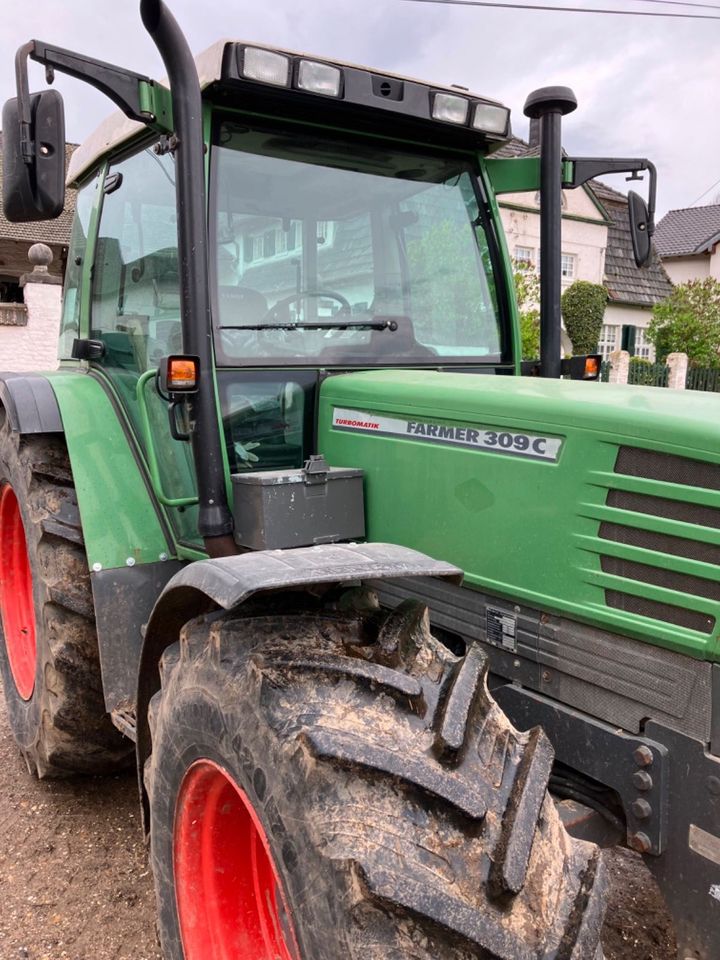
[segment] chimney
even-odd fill
[[[539,147],[540,145],[541,135],[540,118],[531,118],[529,128],[529,147]]]

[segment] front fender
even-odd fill
[[[49,381],[43,374],[0,372],[0,405],[4,408],[12,430],[22,435],[63,433],[63,426],[59,408],[55,394]]]
[[[463,571],[448,563],[435,560],[415,550],[393,544],[371,543],[367,544],[330,544],[294,549],[250,552],[235,556],[197,561],[186,566],[169,581],[156,602],[147,626],[140,659],[136,709],[136,742],[139,783],[145,826],[149,828],[149,815],[143,780],[143,770],[151,749],[148,715],[149,702],[160,686],[158,666],[163,651],[177,639],[183,624],[196,616],[214,609],[232,610],[253,595],[296,588],[418,576],[443,578],[460,584]]]

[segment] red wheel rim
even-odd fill
[[[0,610],[6,647],[11,673],[17,690],[22,699],[29,700],[34,690],[36,665],[36,631],[31,572],[24,528],[17,498],[11,486],[6,484],[1,488],[0,499]]]
[[[176,805],[174,831],[174,871],[176,898],[185,960],[300,960],[282,884],[263,827],[248,798],[226,771],[212,761],[203,759],[194,763],[185,774]]]

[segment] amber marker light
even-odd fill
[[[187,393],[194,392],[198,389],[199,379],[199,358],[192,356],[180,356],[176,355],[167,357],[164,364],[163,386],[168,393]]]
[[[561,362],[561,376],[568,377],[573,380],[599,380],[601,372],[601,363],[602,357],[598,354],[592,355],[581,355],[565,358]]]
[[[588,356],[585,360],[585,368],[584,379],[597,379],[600,374],[600,364],[597,356]]]

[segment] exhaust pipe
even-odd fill
[[[554,86],[538,89],[529,95],[524,106],[524,115],[540,121],[541,153],[540,192],[541,244],[540,271],[541,293],[540,316],[540,376],[558,378],[561,374],[561,234],[563,170],[562,155],[562,117],[577,109],[577,99],[569,87]]]
[[[198,525],[210,557],[237,553],[232,536],[233,522],[227,501],[221,443],[214,397],[212,338],[208,281],[208,247],[206,217],[205,171],[201,92],[195,63],[186,39],[175,19],[162,0],[141,0],[140,10],[143,23],[161,55],[170,81],[175,137],[170,147],[175,155],[182,335],[184,353],[199,357],[200,376],[199,389],[190,401],[190,415],[194,425],[191,440],[198,485],[199,509]]]

